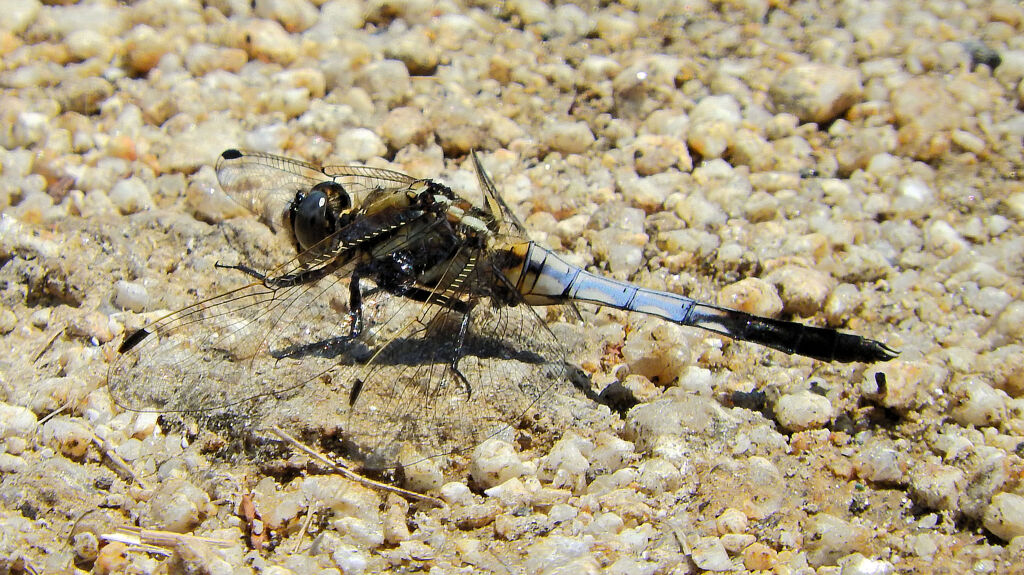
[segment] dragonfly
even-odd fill
[[[563,306],[567,317],[579,317],[574,304],[587,303],[655,316],[668,321],[825,362],[884,362],[899,353],[882,342],[835,330],[752,314],[590,273],[530,239],[525,227],[501,196],[476,152],[470,152],[483,200],[478,206],[438,181],[368,166],[322,166],[265,153],[228,149],[217,160],[216,173],[221,187],[232,199],[288,231],[297,255],[269,270],[217,262],[217,270],[238,279],[240,285],[162,317],[126,335],[107,377],[113,400],[128,410],[168,412],[232,412],[242,421],[293,425],[312,431],[316,424],[338,432],[370,467],[389,467],[406,444],[425,457],[459,453],[516,424],[531,410],[555,404],[559,396],[574,393],[573,370],[566,356],[574,349],[567,322],[549,324],[537,311],[546,306]]]

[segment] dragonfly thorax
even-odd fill
[[[318,243],[337,230],[339,214],[351,207],[351,198],[341,185],[333,181],[326,181],[318,184],[306,192],[301,191],[296,194],[289,211],[292,229],[299,246],[304,250]]]

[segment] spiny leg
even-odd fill
[[[349,309],[348,314],[350,322],[349,333],[345,335],[333,337],[326,340],[294,346],[281,350],[271,352],[272,356],[279,360],[287,358],[300,357],[306,355],[336,355],[339,347],[349,344],[361,335],[364,327],[362,308],[362,293],[360,287],[361,271],[357,268],[351,275],[349,286]]]

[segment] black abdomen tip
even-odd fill
[[[242,157],[242,152],[236,149],[231,148],[226,150],[222,152],[221,157],[226,160],[233,160]]]

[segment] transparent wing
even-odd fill
[[[336,360],[312,357],[300,364],[279,357],[287,350],[310,341],[322,341],[348,333],[347,288],[333,275],[315,283],[273,289],[258,281],[246,284],[168,315],[129,336],[121,346],[119,355],[108,374],[108,386],[115,401],[127,410],[160,412],[203,411],[237,406],[249,400],[271,397],[281,398],[298,391],[307,380],[335,365]],[[240,271],[226,270],[244,280],[249,278]]]
[[[375,357],[356,378],[347,379],[345,389],[361,386],[357,397],[340,398],[345,434],[362,449],[368,466],[391,466],[403,444],[410,443],[424,457],[461,452],[515,426],[534,407],[549,415],[567,413],[553,406],[578,399],[580,395],[567,380],[566,346],[528,305],[494,307],[488,298],[480,299],[469,314],[465,338],[458,339],[464,316],[448,307],[392,298],[385,314],[387,321],[376,328]]]
[[[322,181],[333,180],[341,184],[357,203],[370,192],[405,189],[417,179],[395,171],[361,166],[320,166],[297,160],[265,153],[229,149],[222,153],[216,164],[216,173],[222,189],[238,203],[258,215],[276,222],[285,213],[299,191],[305,192]]]

